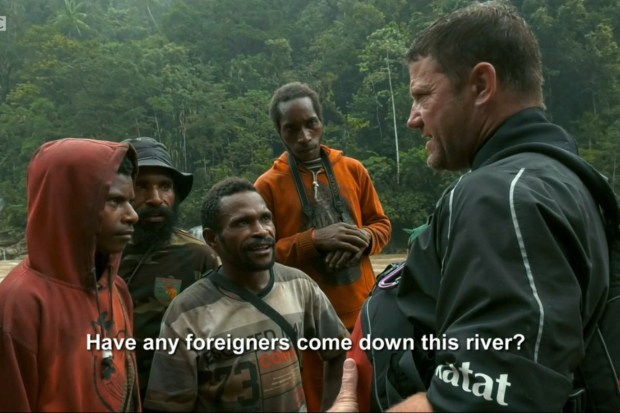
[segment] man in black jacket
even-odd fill
[[[573,388],[575,373],[583,357],[587,340],[606,300],[609,270],[608,248],[603,220],[596,202],[580,178],[564,164],[537,151],[524,149],[539,144],[577,156],[576,143],[562,128],[546,120],[542,92],[543,80],[539,48],[533,33],[513,7],[503,2],[476,3],[441,18],[420,34],[408,51],[412,107],[407,126],[419,130],[427,141],[428,165],[437,170],[469,170],[447,189],[437,205],[427,229],[417,237],[408,258],[396,298],[403,320],[411,320],[416,347],[411,365],[418,373],[411,382],[398,362],[375,350],[382,360],[374,360],[374,369],[388,369],[385,382],[373,384],[375,389],[387,385],[389,403],[380,407],[403,411],[561,411]],[[351,352],[358,363],[369,363],[365,353]],[[591,180],[603,179],[592,169]]]

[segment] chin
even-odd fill
[[[441,160],[431,154],[431,155],[428,156],[427,161],[427,166],[435,170],[446,170],[445,166]]]
[[[122,253],[123,250],[127,244],[125,243],[121,246],[112,246],[101,248],[99,251],[105,254],[110,254],[108,255]]]
[[[267,270],[273,267],[275,260],[273,258],[268,261],[262,261],[260,262],[252,261],[249,265],[253,271],[262,271]]]

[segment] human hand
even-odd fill
[[[340,391],[337,396],[335,401],[331,408],[326,412],[359,412],[359,406],[357,400],[357,387],[358,377],[357,366],[354,360],[348,357],[343,364],[343,373]]]
[[[369,232],[359,228],[354,225],[345,223],[335,223],[322,228],[316,229],[314,233],[315,245],[318,250],[328,251],[333,251],[340,250],[351,253],[345,261],[349,260],[354,256],[359,254],[360,256],[369,245],[371,237]],[[343,257],[339,256],[337,259],[338,262]]]
[[[361,258],[365,249],[361,249],[355,254],[350,253],[352,252],[341,250],[331,251],[326,255],[325,260],[326,266],[330,269],[334,270],[343,268],[344,267],[352,267],[358,265]]]

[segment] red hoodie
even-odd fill
[[[110,255],[106,270],[95,285],[94,277],[96,238],[108,192],[121,162],[128,150],[136,166],[135,152],[127,144],[81,139],[64,139],[44,144],[34,155],[28,169],[28,216],[27,235],[29,256],[13,270],[0,285],[0,411],[127,411],[140,409],[134,353],[124,349],[113,351],[113,365],[104,369],[101,350],[87,350],[87,335],[95,336],[103,329],[107,337],[124,338],[132,336],[132,303],[126,286],[117,274],[121,254]]]

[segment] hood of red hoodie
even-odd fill
[[[109,190],[122,161],[128,151],[134,164],[134,174],[137,174],[137,158],[134,150],[129,144],[87,139],[68,138],[45,143],[35,153],[29,165],[27,181],[28,203],[28,221],[26,231],[29,267],[45,276],[86,289],[93,288],[92,271],[95,265],[96,240],[102,221],[102,215]],[[111,255],[109,261],[113,275],[117,272],[120,261],[120,253]]]

